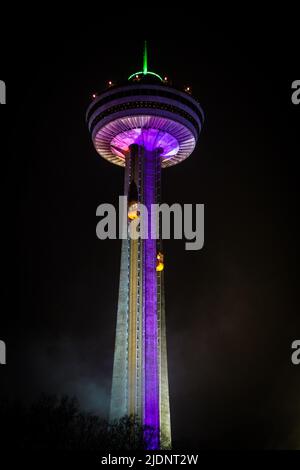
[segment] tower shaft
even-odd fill
[[[123,240],[122,247],[119,293],[115,347],[110,417],[112,421],[127,415],[134,416],[135,420],[150,430],[146,438],[148,449],[155,449],[170,447],[171,441],[169,398],[164,297],[163,272],[157,270],[157,256],[162,250],[160,239],[152,239],[151,231],[152,205],[160,202],[161,168],[160,150],[147,150],[143,145],[132,145],[126,157],[125,174],[125,193],[128,197],[128,204],[142,203],[148,210],[148,232],[145,238]],[[136,219],[127,223],[138,223]]]

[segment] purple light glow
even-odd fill
[[[129,144],[136,143],[135,139],[141,139],[143,144],[144,139],[149,141],[147,147],[154,149],[159,147],[154,142],[156,137],[161,140],[160,145],[164,149],[164,153],[161,155],[162,167],[170,166],[179,163],[190,155],[195,147],[195,139],[192,133],[187,127],[180,123],[160,116],[140,115],[132,115],[118,118],[105,124],[99,129],[95,128],[93,137],[95,148],[100,155],[113,163],[121,166],[125,166],[125,154],[128,149]],[[155,136],[150,133],[148,134],[147,130],[155,130]],[[124,135],[124,140],[118,137]],[[139,132],[145,135],[140,137]]]
[[[148,449],[152,450],[159,449],[160,434],[159,411],[159,397],[158,340],[157,307],[157,296],[156,249],[156,240],[152,240],[150,235],[151,225],[151,205],[156,203],[156,174],[159,155],[157,151],[151,152],[145,151],[144,196],[144,203],[148,210],[148,222],[149,236],[144,241],[144,322],[143,326],[144,340],[144,425],[151,428],[150,434],[151,440],[145,431],[145,435]]]
[[[111,142],[112,152],[120,156],[124,155],[132,144],[137,144],[144,147],[148,151],[153,151],[158,148],[162,149],[161,156],[166,158],[177,154],[179,150],[179,144],[176,138],[167,132],[152,128],[134,128],[117,135]]]

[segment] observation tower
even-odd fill
[[[146,429],[147,449],[162,449],[171,447],[171,433],[168,376],[164,290],[164,257],[161,238],[151,239],[150,228],[152,205],[160,203],[161,181],[161,169],[183,162],[193,152],[200,134],[204,119],[203,112],[199,104],[191,95],[189,86],[182,90],[176,89],[170,86],[168,79],[148,70],[147,44],[145,42],[143,69],[130,76],[125,84],[118,86],[109,81],[107,89],[98,95],[93,95],[93,100],[87,111],[87,123],[95,149],[103,158],[125,169],[124,195],[128,197],[128,225],[140,218],[139,203],[147,207],[148,215],[149,237],[133,240],[128,236],[122,243],[117,319],[110,411],[110,420],[119,419],[126,415],[130,415]]]

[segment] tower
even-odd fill
[[[150,230],[153,204],[159,204],[161,188],[161,169],[180,163],[192,153],[200,134],[204,118],[202,110],[198,102],[191,95],[188,87],[183,92],[170,86],[167,78],[163,78],[148,69],[147,45],[145,42],[143,70],[130,76],[127,83],[117,86],[110,82],[108,88],[94,98],[87,112],[87,121],[92,140],[97,152],[110,162],[125,168],[124,194],[128,197],[128,225],[140,219],[139,204],[143,204],[148,210],[149,237],[133,239],[128,237],[122,241],[120,277],[110,414],[110,420],[118,419],[126,415],[132,415],[138,423],[152,430],[147,445],[149,449],[170,448],[171,438],[164,291],[164,257],[161,239],[151,239]]]

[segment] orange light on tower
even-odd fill
[[[160,272],[164,270],[164,256],[160,251],[157,255],[157,259],[156,270],[158,272]]]
[[[129,205],[128,210],[128,217],[130,220],[134,220],[138,218],[140,214],[138,208],[138,204],[137,202],[133,202]]]

